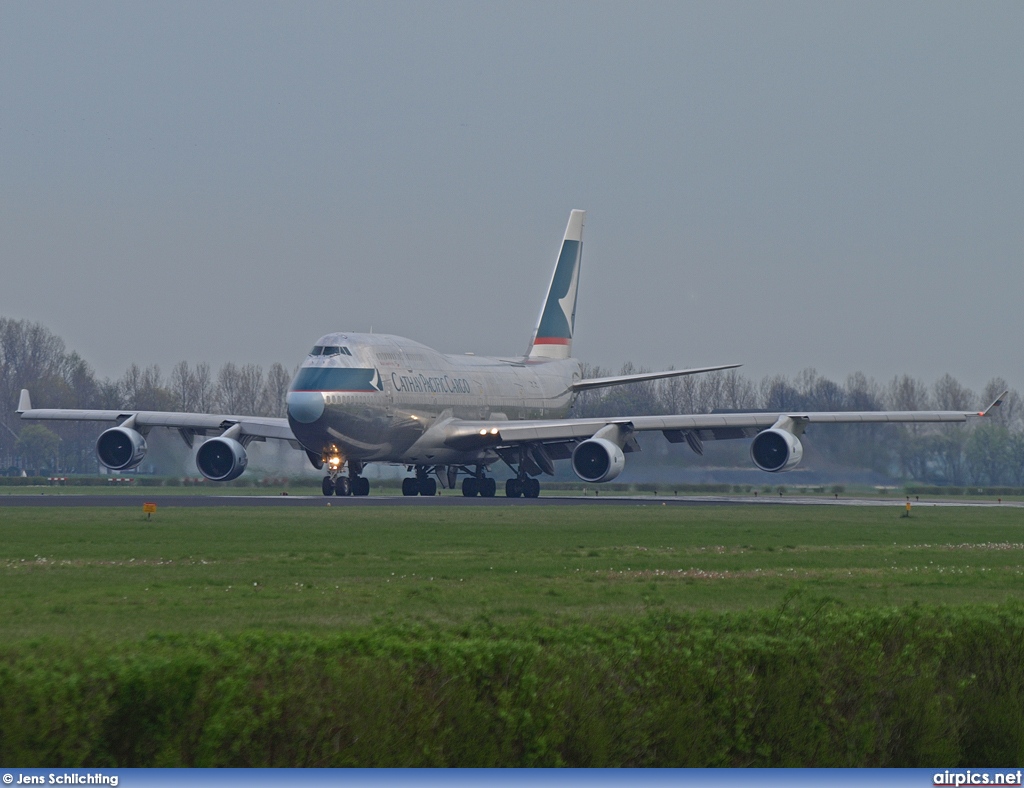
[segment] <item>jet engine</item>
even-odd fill
[[[571,461],[573,470],[579,478],[587,482],[600,483],[609,481],[617,477],[624,470],[625,461],[624,454],[621,448],[611,441],[604,438],[592,438],[579,444],[573,452]]]
[[[800,440],[790,432],[783,429],[772,428],[763,431],[756,436],[751,443],[750,452],[752,460],[759,469],[769,472],[782,472],[791,470],[797,466],[802,459],[803,449]]]
[[[119,426],[104,431],[96,441],[96,452],[101,464],[109,469],[119,471],[137,466],[143,459],[147,450],[147,444],[145,438],[138,432],[130,427]]]
[[[233,438],[221,436],[207,440],[199,447],[196,458],[196,465],[203,476],[212,481],[230,481],[241,475],[247,466],[247,454],[242,444]]]

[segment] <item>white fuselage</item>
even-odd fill
[[[498,458],[490,449],[464,450],[445,445],[443,431],[430,429],[451,419],[500,422],[524,419],[565,418],[575,397],[570,385],[582,378],[582,365],[577,359],[549,360],[507,359],[466,355],[445,355],[407,338],[385,335],[340,333],[323,336],[296,375],[287,398],[289,425],[301,445],[314,457],[340,456],[349,461],[363,462],[378,461],[415,465],[490,463]]]

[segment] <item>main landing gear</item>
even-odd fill
[[[526,498],[538,498],[540,493],[540,480],[526,476],[521,478],[516,478],[508,479],[506,483],[506,497],[513,498],[523,497]]]
[[[540,481],[521,472],[516,478],[507,480],[505,487],[505,496],[511,498],[538,498],[540,493]],[[478,495],[482,497],[495,497],[497,489],[497,484],[493,478],[485,477],[482,469],[478,469],[476,475],[471,475],[462,482],[462,492],[465,497],[474,497]]]
[[[334,495],[339,496],[369,496],[370,485],[368,479],[360,475],[363,468],[363,464],[350,461],[348,465],[348,477],[342,476],[340,472],[341,468],[340,464],[328,463],[329,473],[322,481],[322,489],[323,495],[328,496]]]
[[[416,476],[403,479],[402,486],[402,492],[404,496],[415,496],[417,495],[431,497],[435,496],[437,491],[437,483],[435,479],[428,477],[428,467],[418,465],[416,468]]]
[[[497,489],[496,481],[492,478],[484,476],[482,470],[478,470],[477,475],[468,477],[462,481],[462,492],[464,497],[474,497],[478,495],[482,497],[494,497]]]
[[[497,484],[494,478],[486,476],[487,467],[479,464],[474,469],[462,465],[447,467],[447,488],[455,488],[457,474],[466,473],[461,486],[463,496],[493,498],[497,492]],[[436,496],[438,483],[430,474],[435,472],[440,476],[446,467],[442,466],[415,465],[415,477],[408,477],[402,480],[402,495],[407,496]],[[520,467],[516,477],[507,481],[505,487],[506,496],[512,498],[538,498],[540,493],[540,482]]]
[[[528,463],[528,448],[522,445],[519,449],[518,466],[517,468],[508,459],[504,460],[517,474],[515,478],[507,480],[505,490],[506,497],[513,498],[538,498],[540,493],[540,483],[538,479],[531,477],[527,471],[527,466],[537,470],[537,463],[531,459]],[[548,472],[553,474],[553,468],[549,468]],[[546,461],[550,464],[550,460]]]

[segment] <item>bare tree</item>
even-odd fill
[[[275,362],[268,370],[265,388],[265,394],[262,414],[277,417],[284,417],[287,412],[286,400],[291,380],[291,376],[282,364]]]
[[[123,396],[126,406],[134,409],[156,411],[174,410],[175,400],[174,394],[164,386],[160,369],[158,365],[150,365],[143,369],[133,362],[127,369],[120,382]]]
[[[896,428],[897,439],[895,453],[901,476],[906,479],[928,480],[929,450],[933,444],[929,436],[935,432],[931,424],[899,424]],[[887,387],[885,394],[887,407],[894,410],[907,411],[928,410],[931,406],[929,391],[924,382],[904,374],[893,378]]]
[[[928,389],[924,382],[904,374],[893,378],[885,391],[886,404],[890,409],[904,411],[927,410],[931,405]]]
[[[963,386],[951,375],[947,373],[938,380],[934,386],[935,406],[941,410],[956,410],[969,411],[975,409],[976,396],[971,390]]]
[[[216,401],[216,386],[213,381],[210,366],[207,362],[202,362],[195,365],[193,376],[195,407],[197,412],[206,413],[213,411]]]
[[[239,370],[239,390],[238,394],[241,410],[235,412],[241,415],[260,415],[265,401],[264,382],[264,374],[261,366],[249,363],[242,366]]]
[[[862,372],[858,371],[848,376],[846,383],[846,396],[849,409],[853,411],[874,411],[883,409],[883,397],[881,388],[874,379],[869,378]]]
[[[195,377],[187,361],[180,361],[173,368],[170,377],[169,385],[175,401],[175,409],[187,412],[195,412],[195,393],[194,389]]]
[[[799,392],[784,375],[776,375],[763,378],[759,387],[761,408],[772,411],[794,411],[802,408],[802,399]]]
[[[967,482],[967,471],[965,449],[970,431],[957,425],[940,425],[932,442],[934,456],[937,461],[944,481],[954,485],[961,485]],[[941,410],[969,411],[974,409],[976,400],[974,393],[962,385],[951,375],[947,373],[940,378],[933,387],[936,407]]]
[[[579,393],[574,402],[572,416],[579,418],[585,418],[598,415],[605,391],[598,389],[592,389]],[[603,377],[607,376],[609,372],[598,366],[584,363],[582,373],[584,379]]]
[[[757,408],[757,392],[752,382],[737,370],[733,369],[721,373],[721,380],[720,399],[718,407],[733,410],[748,410]]]
[[[217,380],[215,399],[217,409],[226,414],[240,414],[241,397],[240,393],[241,389],[240,371],[237,365],[232,362],[226,362],[219,370]]]

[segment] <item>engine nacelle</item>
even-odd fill
[[[600,483],[609,481],[617,477],[624,470],[625,461],[624,454],[620,447],[605,438],[593,438],[579,443],[573,452],[571,461],[573,470],[579,478],[587,482]]]
[[[109,469],[118,471],[135,467],[141,463],[147,451],[147,444],[145,438],[137,431],[128,427],[114,427],[103,432],[98,438],[96,444],[96,453],[101,464]]]
[[[752,460],[759,469],[769,472],[782,472],[791,470],[798,465],[802,458],[803,450],[800,440],[793,434],[785,430],[773,428],[763,431],[756,436],[751,443],[750,452]]]
[[[244,447],[236,440],[222,436],[206,440],[199,448],[196,457],[196,464],[199,471],[208,479],[212,481],[230,481],[241,475],[247,466],[247,455]]]

